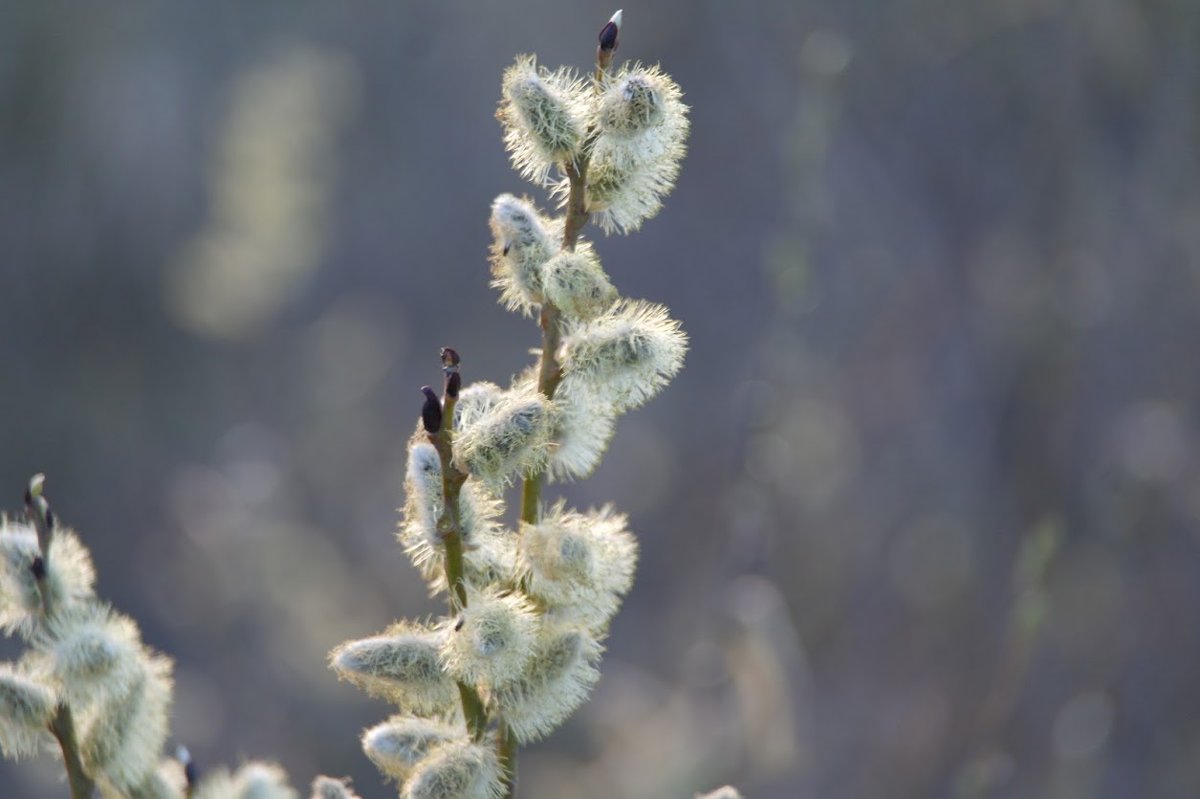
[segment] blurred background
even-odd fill
[[[626,8],[619,57],[662,62],[693,106],[690,154],[664,211],[627,239],[588,232],[621,293],[667,303],[693,337],[687,368],[662,396],[622,420],[608,457],[591,479],[556,489],[581,508],[610,501],[629,514],[643,551],[637,583],[614,625],[595,698],[560,732],[521,755],[521,796],[668,799],[733,781],[753,799],[884,797],[1192,797],[1200,795],[1200,459],[1196,455],[1200,328],[1200,6],[1182,0],[962,3],[933,0],[785,0],[741,3],[664,1]],[[539,342],[534,324],[502,310],[487,283],[487,205],[501,191],[545,196],[510,172],[494,117],[501,71],[520,51],[586,69],[611,6],[589,2],[209,2],[92,4],[49,1],[0,5],[0,504],[16,512],[28,476],[45,470],[56,510],[93,548],[102,594],[141,622],[147,641],[177,659],[174,735],[204,768],[254,757],[279,759],[301,787],[318,773],[351,776],[365,799],[393,794],[358,749],[358,732],[391,713],[325,670],[328,649],[405,617],[440,612],[394,540],[406,438],[445,344],[463,353],[465,377],[505,382]],[[58,765],[49,758],[0,766],[0,796],[36,799],[65,796]]]

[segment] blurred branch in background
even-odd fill
[[[167,299],[177,322],[198,335],[220,339],[248,337],[263,328],[305,285],[325,255],[329,224],[330,184],[337,172],[336,135],[358,112],[360,78],[352,61],[334,51],[298,41],[266,48],[272,53],[236,79],[207,177],[209,199],[206,226],[183,249],[167,276]]]

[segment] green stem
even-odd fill
[[[448,398],[444,405],[442,429],[435,433],[427,433],[428,438],[438,451],[442,467],[444,511],[437,524],[445,549],[445,565],[447,584],[449,588],[451,611],[458,612],[467,607],[468,600],[464,572],[464,554],[458,508],[459,496],[467,475],[457,470],[452,463],[452,435],[454,404],[452,399]],[[474,686],[457,680],[464,718],[474,740],[481,740],[486,730],[488,719],[482,700]]]

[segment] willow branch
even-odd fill
[[[444,509],[437,526],[445,549],[445,568],[452,612],[458,612],[467,607],[468,600],[464,572],[464,553],[459,510],[459,494],[468,476],[453,465],[453,422],[456,398],[448,392],[443,401],[442,420],[439,431],[426,433],[428,438],[438,452],[442,468]],[[487,727],[487,714],[480,696],[474,687],[460,680],[457,684],[465,720],[472,737],[481,740]]]

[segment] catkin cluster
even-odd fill
[[[0,663],[0,754],[15,759],[57,749],[66,763],[72,799],[90,799],[96,790],[106,799],[298,799],[279,766],[252,761],[233,772],[219,768],[199,779],[184,747],[173,758],[161,755],[169,732],[169,714],[172,698],[172,660],[146,647],[135,621],[111,608],[94,594],[95,575],[89,551],[74,532],[58,524],[42,493],[43,480],[40,475],[31,482],[25,519],[15,520],[0,516],[0,628],[6,635],[19,635],[28,646],[17,662]],[[359,799],[346,784],[322,776],[313,785],[312,799]]]
[[[625,517],[610,507],[584,511],[538,501],[542,482],[581,478],[595,469],[614,433],[616,417],[641,405],[659,392],[681,368],[688,340],[664,306],[619,296],[592,243],[579,239],[581,220],[594,219],[607,231],[631,231],[656,212],[675,179],[688,127],[679,89],[661,69],[634,64],[609,71],[620,15],[601,34],[600,67],[591,79],[538,66],[534,56],[522,56],[503,74],[499,118],[515,170],[563,201],[563,214],[553,218],[526,198],[503,193],[491,204],[491,274],[502,305],[540,320],[544,336],[538,362],[503,386],[486,381],[462,386],[457,353],[442,357],[447,380],[441,399],[427,387],[421,425],[408,444],[404,508],[398,537],[433,593],[447,593],[451,612],[440,620],[398,623],[380,634],[342,644],[331,653],[331,666],[342,678],[398,707],[398,714],[365,732],[361,742],[369,759],[398,785],[404,799],[489,799],[512,793],[516,746],[548,736],[584,702],[600,676],[598,666],[609,623],[632,585],[638,548]],[[516,483],[523,487],[521,517],[515,526],[505,525],[505,490]]]

